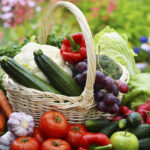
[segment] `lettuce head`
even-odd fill
[[[113,29],[112,29],[108,26],[100,32],[95,35],[94,38],[96,54],[105,55],[106,55],[113,59],[114,61],[119,63],[126,67],[126,68],[129,72],[131,76],[132,75],[136,74],[140,72],[135,63],[134,56],[136,56],[136,55],[132,49],[128,47],[128,40],[126,35],[124,34],[121,35],[118,33]]]
[[[140,73],[130,77],[130,82],[129,80],[128,84],[130,88],[129,92],[126,94],[124,94],[122,101],[122,105],[126,105],[132,109],[134,110],[138,107],[137,106],[142,104],[146,102],[150,97],[150,73]]]

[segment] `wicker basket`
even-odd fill
[[[11,104],[14,111],[22,111],[33,116],[36,124],[37,125],[42,114],[47,111],[52,110],[58,111],[63,113],[66,117],[69,123],[84,123],[85,120],[90,118],[91,119],[96,119],[101,117],[102,116],[108,117],[108,118],[112,117],[112,115],[107,113],[100,112],[95,109],[95,105],[93,95],[93,87],[95,79],[96,65],[96,60],[94,50],[94,44],[91,32],[88,24],[84,16],[80,10],[74,5],[71,3],[63,1],[54,4],[48,11],[48,12],[43,21],[43,25],[41,37],[43,45],[46,41],[47,34],[49,33],[49,25],[45,23],[49,20],[51,15],[55,12],[57,8],[61,7],[65,7],[66,8],[74,15],[77,20],[79,24],[85,39],[87,49],[88,63],[88,68],[87,79],[86,83],[85,88],[81,95],[77,97],[70,97],[62,95],[58,95],[53,93],[48,92],[44,92],[29,88],[23,86],[16,83],[6,75],[4,76],[3,81],[7,94],[8,99]],[[129,78],[129,74],[127,70],[122,66],[120,65],[121,68],[123,73],[121,78],[120,80],[125,82],[127,83]],[[69,102],[64,102],[67,100]]]

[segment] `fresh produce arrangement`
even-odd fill
[[[0,56],[0,65],[5,73],[3,80],[6,94],[0,89],[0,150],[149,150],[150,134],[150,118],[149,114],[150,110],[149,74],[140,73],[135,64],[134,56],[137,55],[127,46],[127,39],[125,35],[120,35],[113,29],[107,27],[95,36],[95,52],[89,50],[88,39],[83,33],[79,33],[58,37],[53,34],[48,35],[46,45],[38,43],[35,37],[20,47],[20,51],[13,58],[10,56]],[[59,2],[64,4],[71,5],[64,2]],[[96,114],[89,114],[94,111]],[[94,64],[91,59],[95,61]],[[91,83],[92,87],[88,84]]]

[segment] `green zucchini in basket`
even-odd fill
[[[29,88],[32,88],[43,91],[50,92],[57,94],[60,94],[60,92],[59,92],[47,83],[38,77],[29,72],[28,70],[21,65],[19,64],[13,59],[6,56],[2,56],[4,57],[0,57],[0,64],[3,70],[14,80],[18,83]]]
[[[54,87],[55,88],[63,94],[69,96],[78,96],[80,95],[82,91],[81,89],[74,79],[60,68],[55,62],[45,55],[43,54],[42,50],[38,50],[34,52],[34,58],[36,63],[39,68],[45,75]]]

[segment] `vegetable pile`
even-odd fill
[[[66,118],[62,113],[51,110],[43,113],[39,121],[39,126],[35,128],[34,118],[30,115],[23,112],[13,112],[13,111],[3,91],[0,91],[0,150],[23,150],[27,149],[34,150],[103,150],[149,150],[150,144],[150,118],[149,114],[150,110],[150,101],[149,82],[148,84],[150,74],[143,74],[136,68],[134,58],[134,53],[128,46],[126,36],[121,36],[114,30],[107,27],[95,36],[96,54],[96,71],[94,87],[94,98],[97,110],[110,115],[109,120],[107,117],[95,120],[87,120],[82,124],[68,124]],[[40,45],[35,39],[35,37],[22,45],[18,54],[13,58],[9,55],[0,57],[0,65],[4,72],[8,74],[11,79],[20,84],[26,87],[36,89],[41,91],[54,93],[59,95],[74,96],[80,96],[85,87],[87,76],[87,72],[88,64],[86,47],[84,37],[81,32],[63,37],[57,37],[53,34],[48,35],[47,45]],[[128,85],[120,80],[123,71],[118,63],[123,64],[130,73],[130,80]],[[118,96],[121,92],[124,94],[123,99],[119,99]],[[99,50],[99,45],[101,46]]]

